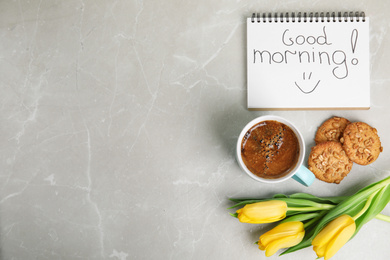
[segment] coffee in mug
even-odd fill
[[[265,115],[254,119],[243,128],[237,140],[236,149],[236,158],[239,165],[246,174],[253,179],[260,182],[273,184],[283,182],[291,178],[306,186],[310,186],[313,182],[315,178],[314,174],[303,165],[305,154],[305,143],[302,135],[296,127],[289,121],[281,117],[270,115]]]
[[[241,156],[244,163],[250,171],[259,177],[269,179],[274,179],[282,177],[288,174],[294,168],[298,161],[300,149],[298,139],[292,130],[286,125],[280,122],[273,120],[266,120],[255,125],[247,131],[242,140],[241,149]]]

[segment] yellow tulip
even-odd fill
[[[240,222],[258,224],[275,222],[285,218],[287,210],[287,203],[283,201],[275,200],[260,202],[255,203],[246,205],[242,208],[235,212],[239,214],[237,216]]]
[[[296,221],[286,222],[281,224],[277,226],[271,230],[260,236],[258,243],[260,250],[266,251],[265,253],[266,257],[274,255],[279,249],[283,248],[287,248],[296,245],[301,242],[304,237],[305,233],[304,226],[302,222]]]
[[[318,257],[325,257],[325,260],[329,259],[352,237],[355,232],[356,228],[355,222],[353,218],[347,215],[343,215],[331,221],[325,228],[324,227],[312,241],[313,249],[316,253]]]

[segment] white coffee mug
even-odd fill
[[[270,115],[266,115],[257,118],[253,120],[246,125],[241,132],[237,141],[236,152],[236,158],[239,165],[250,177],[257,181],[268,183],[277,183],[285,181],[291,178],[306,186],[310,186],[313,182],[315,178],[314,174],[303,165],[304,160],[305,156],[305,144],[302,135],[296,127],[290,122],[282,117]],[[276,121],[286,125],[293,131],[298,140],[299,146],[299,155],[298,160],[294,168],[287,174],[279,178],[271,179],[263,178],[256,175],[249,170],[245,164],[242,158],[241,153],[241,149],[242,141],[246,133],[254,126],[259,123],[265,121]]]

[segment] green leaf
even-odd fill
[[[365,187],[357,192],[358,193],[365,191],[372,188],[372,187],[385,183],[385,184],[381,186],[385,186],[385,185],[389,184],[390,178],[390,176],[382,180],[371,184]]]
[[[244,199],[230,198],[229,199],[229,200],[237,203],[242,201]]]
[[[229,200],[234,202],[239,203],[244,201],[259,200],[263,200],[267,198],[229,198]]]
[[[357,214],[364,206],[367,199],[370,195],[388,184],[390,180],[390,177],[388,177],[383,180],[372,184],[360,190],[356,193],[343,201],[338,205],[334,208],[330,210],[328,214],[324,216],[324,217],[318,224],[315,231],[313,236],[315,236],[321,231],[324,226],[334,219],[344,214],[348,214],[349,216],[353,216]]]
[[[356,220],[356,230],[355,234],[359,231],[362,226],[368,222],[382,211],[390,201],[390,185],[388,185],[383,188],[376,194],[372,200],[370,205],[366,212]]]
[[[334,219],[344,214],[349,214],[347,215],[353,216],[357,214],[365,205],[366,199],[363,199],[359,201],[355,201],[349,198],[341,203],[337,206],[329,211],[317,224],[305,237],[303,241],[297,245],[291,247],[282,253],[282,255],[293,252],[311,246],[311,243],[315,236],[321,231],[324,226]],[[356,198],[361,198],[363,194],[359,194],[361,195]],[[369,192],[365,197],[369,196]]]
[[[248,200],[245,200],[241,201],[230,207],[227,209],[237,208],[235,207],[245,206],[246,204],[250,204],[254,203],[259,202],[270,200],[271,199],[252,199]]]
[[[338,205],[332,209],[321,219],[313,230],[307,234],[306,233],[304,239],[297,245],[291,247],[281,254],[285,254],[293,252],[309,246],[311,245],[311,242],[317,234],[321,231],[324,226],[334,219],[344,214],[349,214],[347,215],[353,216],[357,214],[364,206],[367,199],[371,194],[381,187],[380,182],[370,185],[344,200]]]
[[[364,207],[366,199],[364,197],[363,199],[354,201],[352,200],[347,200],[341,203],[337,206],[329,211],[321,220],[318,224],[314,233],[314,236],[318,234],[323,228],[326,225],[334,219],[344,214],[346,214],[350,216],[354,216],[355,215]]]
[[[290,197],[284,194],[276,194],[272,197],[275,198],[287,198]]]
[[[241,201],[230,207],[227,209],[237,208],[235,207],[243,206],[247,204],[249,204],[266,201],[274,200],[278,200],[285,201],[289,207],[301,207],[305,206],[310,207],[317,206],[319,205],[315,202],[309,200],[301,199],[294,199],[282,197],[276,197],[278,198],[260,199],[255,199],[245,200]]]
[[[301,199],[311,201],[315,203],[330,204],[337,204],[339,203],[347,197],[332,197],[320,198],[310,194],[304,193],[296,193],[289,195],[290,196],[283,194],[276,194],[271,198],[229,198],[229,201],[230,200],[236,203],[236,204],[228,208],[229,209],[230,209],[241,206],[247,204],[276,199],[284,200],[285,199]],[[303,205],[295,204],[291,204],[294,202],[290,202],[290,206],[301,206]],[[309,203],[311,202],[306,202]]]
[[[241,206],[248,204],[264,201],[267,201],[278,198],[288,198],[288,196],[283,194],[276,194],[271,198],[229,198],[229,200],[230,200],[236,203],[236,204],[228,208],[229,209],[235,208]]]
[[[230,198],[228,199],[234,202],[238,203],[246,201],[258,201],[269,200],[273,198],[287,198],[288,196],[284,194],[276,194],[271,197],[267,198]]]
[[[327,197],[321,198],[310,194],[304,193],[296,193],[291,195],[290,194],[290,198],[304,199],[310,200],[314,202],[321,203],[330,204],[328,203],[337,204],[349,197],[345,196],[331,197]]]
[[[322,204],[309,200],[305,199],[287,198],[281,197],[277,197],[279,198],[261,199],[257,199],[247,200],[241,201],[230,207],[227,209],[237,208],[235,207],[245,206],[246,204],[250,204],[260,202],[273,200],[277,200],[284,201],[287,203],[288,207],[301,207],[299,208],[308,207],[318,207],[318,210],[320,210]]]
[[[282,223],[294,221],[298,221],[303,222],[307,220],[312,219],[320,215],[320,213],[308,213],[304,214],[297,214],[290,217],[286,218],[279,223]]]
[[[288,206],[289,207],[317,207],[318,205],[319,204],[310,200],[302,199],[288,198],[284,198],[286,199],[279,199],[277,200],[282,200],[286,202]]]

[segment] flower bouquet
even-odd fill
[[[265,251],[266,256],[270,256],[276,253],[279,249],[288,248],[281,255],[293,252],[308,247],[312,245],[314,250],[319,258],[324,257],[325,260],[329,259],[347,242],[356,235],[362,226],[373,218],[377,218],[385,221],[390,222],[390,217],[380,214],[380,213],[390,201],[390,176],[360,190],[352,196],[330,197],[321,198],[305,193],[296,193],[288,196],[283,194],[276,194],[272,198],[264,199],[229,199],[237,204],[229,208],[243,207],[231,215],[238,218],[240,222],[257,224],[277,222],[281,222],[274,228],[260,236],[258,243],[259,249]]]

